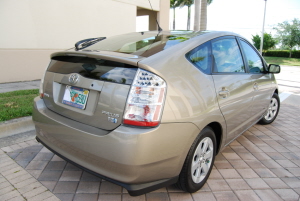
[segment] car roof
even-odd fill
[[[108,38],[86,48],[81,51],[103,51],[121,53],[129,54],[144,57],[149,57],[160,52],[173,47],[181,43],[189,44],[190,39],[195,38],[199,38],[208,39],[212,36],[217,36],[232,35],[236,36],[237,34],[229,32],[217,31],[164,31],[160,32],[156,31],[149,31],[145,32],[136,32],[114,36]]]

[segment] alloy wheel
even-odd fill
[[[208,137],[203,138],[201,141],[198,145],[194,153],[191,167],[192,181],[196,183],[200,183],[206,176],[209,172],[211,164],[212,164],[213,154],[214,149],[212,140]]]
[[[269,121],[273,119],[276,115],[278,110],[278,103],[277,99],[273,97],[271,100],[270,105],[269,103],[269,107],[265,116],[265,119]]]

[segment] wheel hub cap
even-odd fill
[[[207,175],[210,168],[213,155],[213,145],[212,141],[209,137],[205,137],[207,138],[202,139],[200,143],[198,145],[195,151],[193,156],[193,160],[191,166],[192,180],[196,183],[200,183],[206,176]]]
[[[278,102],[276,98],[272,98],[269,105],[266,115],[265,114],[264,118],[269,121],[273,119],[276,115],[278,110]]]

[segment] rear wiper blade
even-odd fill
[[[76,50],[80,50],[85,48],[98,42],[102,40],[106,39],[106,37],[99,37],[97,38],[92,38],[86,39],[79,41],[75,44],[75,48]]]

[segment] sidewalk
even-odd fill
[[[0,83],[0,93],[4,93],[6,92],[19,90],[32,89],[39,89],[40,84],[40,80],[36,80],[32,81],[19,82],[5,83]]]
[[[0,147],[7,147],[0,149],[0,200],[20,201],[24,200],[31,201],[38,201],[42,200],[49,201],[59,201],[59,199],[27,171],[21,166],[12,159],[7,153],[11,151],[15,148],[21,148],[31,150],[27,147],[33,147],[38,144],[34,138],[35,134],[33,125],[32,124],[31,117],[25,117],[21,118],[2,123],[0,125],[0,131],[1,129],[0,138]],[[0,83],[0,93],[2,93],[19,90],[32,89],[38,89],[40,84],[40,80],[33,81],[9,83]],[[11,136],[11,133],[16,134]],[[31,132],[23,132],[26,131],[31,131]],[[16,133],[22,133],[21,135]]]
[[[34,140],[29,140],[24,142],[16,144],[11,147],[3,148],[0,152],[0,199],[4,201],[6,200],[15,201],[20,201],[24,200],[31,201],[38,201],[42,200],[49,201],[60,201],[57,197],[44,186],[39,182],[27,171],[13,160],[7,153],[14,150],[12,149],[17,147],[25,149],[29,147],[33,147],[38,143]],[[23,155],[27,154],[24,151]]]

